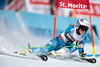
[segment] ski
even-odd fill
[[[27,50],[23,50],[19,52],[18,53],[17,51],[13,53],[20,56],[28,57],[29,56],[25,53],[28,52],[29,52],[30,56],[32,54],[30,50],[31,50],[30,45],[30,43],[28,43],[28,49]],[[42,59],[40,60],[47,61],[48,59],[49,58],[45,55],[35,55],[35,53],[33,57],[29,57],[31,58]],[[34,56],[35,56],[35,57],[34,58]]]
[[[89,58],[81,59],[77,56],[73,56],[73,55],[69,57],[65,57],[57,56],[53,57],[52,54],[53,53],[49,53],[44,55],[48,57],[46,58],[51,57],[57,59],[63,60],[67,60],[71,59],[75,61],[82,62],[87,62],[92,63],[96,63],[96,59],[94,58]]]
[[[85,62],[83,61],[91,63],[96,63],[96,59],[94,58],[89,58],[81,59],[78,57],[70,56],[70,58],[58,56],[53,57],[51,53],[47,53],[49,54],[37,55],[35,56],[39,57],[42,61],[48,61],[48,57],[55,58],[53,59],[65,60],[69,60],[69,59],[80,62]],[[17,53],[19,52],[15,52],[13,53]],[[28,56],[26,55],[22,54],[25,56]]]
[[[67,56],[63,57],[59,54],[54,54],[57,56],[53,56],[51,52],[49,53],[44,54],[34,55],[36,56],[41,59],[41,60],[46,61],[48,60],[48,56],[49,57],[56,59],[63,60],[67,60],[71,59],[75,61],[84,62],[85,61],[91,63],[96,63],[96,59],[95,58],[91,58],[81,59],[77,56],[73,55],[69,57],[65,57]],[[29,42],[28,44],[28,51],[29,53],[31,49],[30,44]],[[24,52],[20,52],[19,55],[22,55],[27,56]],[[17,53],[19,52],[15,52],[13,53]],[[26,50],[25,51],[26,53]],[[30,54],[31,54],[31,53],[30,52]]]
[[[84,60],[90,63],[96,63],[96,59],[94,58],[88,58],[84,59],[81,60]]]
[[[15,56],[20,56],[26,58],[24,57],[28,58],[26,57],[33,59],[39,59],[39,58],[43,61],[47,61],[48,59],[49,58],[45,55],[35,55],[35,58],[34,56],[32,57],[28,57],[27,55],[23,54],[18,54],[18,52],[15,52],[13,53],[17,55]],[[36,58],[36,56],[37,56],[37,57]]]

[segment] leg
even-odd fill
[[[49,47],[48,50],[48,52],[50,52],[54,50],[55,51],[60,48],[59,46],[59,42],[57,38],[56,38],[52,40],[45,46]]]
[[[51,52],[53,56],[63,56],[71,51],[69,51],[69,48],[67,48],[63,47],[62,49],[61,47],[61,49],[57,51],[53,51]]]
[[[55,50],[56,46],[58,46],[59,42],[58,44],[58,41],[56,37],[55,39],[51,40],[50,41],[45,47],[46,48],[32,48],[32,52],[38,55],[50,52],[51,51]]]

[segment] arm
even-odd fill
[[[86,57],[85,58],[86,53],[84,53],[84,46],[86,38],[86,37],[83,39],[84,40],[79,42],[83,44],[83,48],[78,48],[78,51],[81,59],[85,59]]]
[[[84,48],[85,40],[84,40],[80,42],[75,41],[67,32],[66,37],[67,39],[78,48],[78,51],[81,59],[85,59],[86,57],[85,56],[86,54],[84,52]]]
[[[70,31],[75,27],[72,25],[68,25],[70,26],[66,29],[64,34],[69,33],[70,33]]]
[[[67,39],[72,43],[76,40],[69,34],[70,32],[74,27],[75,26],[71,25],[66,29],[64,34]]]
[[[85,58],[86,53],[85,55],[84,53],[84,46],[86,38],[85,36],[83,40],[79,42],[75,41],[75,40],[70,34],[69,35],[70,31],[75,27],[71,25],[71,26],[68,27],[65,31],[65,37],[73,44],[78,48],[78,53],[79,51],[80,58]]]

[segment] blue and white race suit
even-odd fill
[[[56,51],[64,47],[65,45],[66,47],[65,47],[68,53],[69,51],[71,53],[77,50],[77,48],[79,53],[83,51],[84,51],[84,46],[86,38],[84,33],[84,35],[78,35],[76,32],[77,27],[76,27],[72,25],[70,25],[65,31],[55,38],[51,40],[50,41],[46,46],[48,48],[43,48],[39,49],[39,53],[47,53],[54,50],[55,51]],[[68,33],[76,40],[74,41],[80,42],[83,46],[83,48],[79,48],[75,47],[75,45],[70,42],[65,36],[66,33]],[[34,49],[32,49],[32,50],[34,54]],[[69,47],[67,47],[67,46],[68,46]]]

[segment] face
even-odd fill
[[[79,33],[82,35],[86,33],[86,31],[84,30],[79,29]]]
[[[79,33],[82,35],[86,33],[88,29],[88,27],[80,25],[79,28]]]

